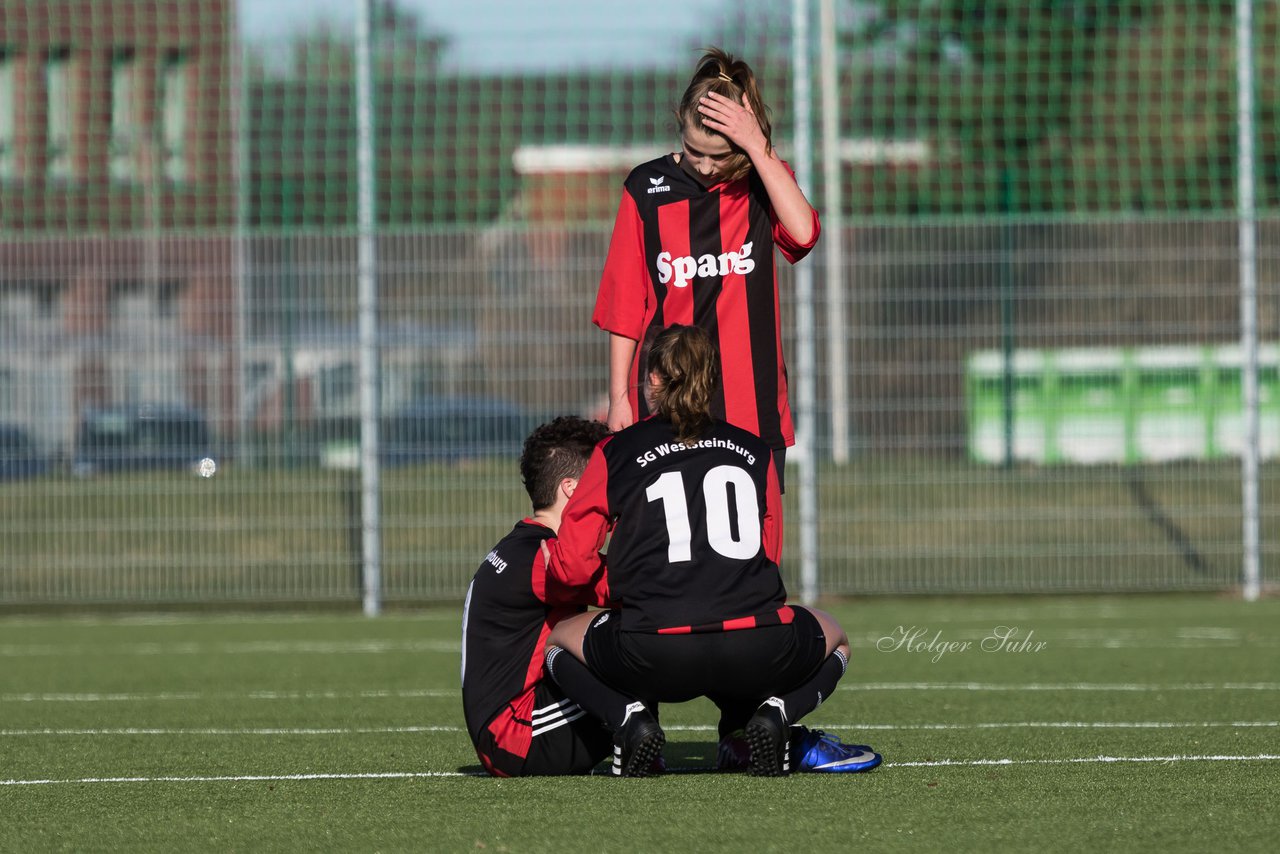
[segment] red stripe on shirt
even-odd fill
[[[790,606],[783,606],[773,612],[728,620],[696,626],[687,626],[668,627],[657,629],[656,634],[669,635],[697,634],[748,629],[770,626],[791,624],[794,620],[794,612]]]
[[[492,736],[495,745],[505,751],[521,758],[527,757],[531,745],[532,733],[531,719],[534,701],[534,691],[532,687],[506,706],[486,727]]]
[[[592,320],[600,328],[638,340],[643,336],[646,319],[646,293],[650,287],[648,267],[644,253],[643,225],[632,196],[624,191],[618,209],[605,267],[599,287]]]
[[[755,373],[750,336],[742,334],[743,323],[734,319],[745,317],[749,310],[746,275],[733,270],[733,259],[729,259],[729,270],[722,278],[721,293],[716,305],[716,312],[721,333],[719,343],[726,420],[759,436],[760,428]],[[721,245],[725,253],[738,253],[748,241],[750,207],[731,192],[723,192],[720,197],[720,211]],[[753,250],[751,261],[757,259]]]
[[[664,326],[694,323],[692,277],[688,277],[688,270],[675,269],[681,258],[691,258],[690,215],[690,205],[685,202],[664,205],[658,209],[658,216],[661,250],[669,254],[673,268],[670,281],[666,283],[667,292],[662,305]],[[693,275],[696,275],[696,259]]]

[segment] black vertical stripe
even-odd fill
[[[753,242],[754,269],[746,275],[748,321],[756,395],[759,434],[771,447],[782,447],[784,443],[778,402],[779,382],[779,330],[775,307],[776,289],[775,258],[766,190],[754,171],[751,176],[749,239]]]
[[[638,397],[637,420],[647,417],[650,413],[644,389],[648,347],[654,335],[664,327],[664,303],[669,287],[660,281],[657,268],[657,257],[661,250],[661,232],[658,218],[651,204],[646,201],[645,205],[649,212],[643,216],[645,255],[649,278],[654,288],[656,305],[655,312],[642,339],[638,344],[638,369],[636,378],[640,386]]]
[[[708,254],[716,258],[724,251],[722,238],[720,208],[721,192],[705,193],[690,203],[690,254],[697,260]],[[724,282],[718,273],[707,277],[697,276],[690,285],[693,289],[693,324],[704,329],[721,352],[717,306]],[[722,383],[716,390],[712,403],[712,412],[723,419],[726,414],[724,392]]]

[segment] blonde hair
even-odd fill
[[[672,420],[677,440],[691,446],[710,429],[714,421],[711,409],[713,397],[720,384],[720,368],[718,354],[707,332],[696,326],[672,325],[659,332],[650,346],[647,358],[647,373],[651,381],[649,393],[655,413]]]
[[[681,133],[691,127],[720,137],[720,132],[707,126],[698,107],[699,101],[711,91],[740,104],[744,94],[760,126],[766,141],[766,153],[772,152],[771,125],[768,108],[763,102],[754,73],[748,64],[719,48],[712,47],[706,49],[689,84],[676,109],[676,122]],[[749,157],[735,147],[733,155],[725,162],[724,175],[726,180],[737,180],[746,176],[752,167]]]

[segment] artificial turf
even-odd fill
[[[714,758],[714,708],[702,701],[664,708],[671,775],[620,781],[605,777],[499,780],[481,776],[462,724],[458,683],[458,607],[437,607],[368,619],[353,615],[180,615],[0,618],[0,850],[171,851],[576,851],[1120,850],[1133,851],[1270,850],[1280,831],[1274,800],[1280,785],[1280,599],[1251,603],[1207,594],[1076,597],[878,598],[823,603],[849,630],[855,653],[841,689],[806,721],[882,751],[886,764],[869,774],[761,779],[707,772]]]

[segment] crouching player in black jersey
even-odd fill
[[[592,585],[601,570],[600,549],[609,530],[608,588],[621,609],[569,617],[552,632],[548,657],[554,680],[576,701],[615,730],[615,772],[639,776],[666,738],[651,711],[658,704],[708,696],[723,710],[749,704],[744,738],[749,746],[749,773],[778,777],[796,770],[863,771],[879,765],[881,757],[863,745],[846,745],[818,731],[794,731],[792,726],[829,696],[844,673],[849,649],[846,635],[834,618],[816,610],[788,605],[779,567],[782,527],[779,487],[769,446],[753,434],[712,416],[712,401],[719,388],[719,368],[711,341],[700,327],[673,325],[656,334],[647,357],[648,394],[653,415],[605,439],[596,448],[564,512],[557,539],[549,543],[550,576],[572,588]],[[621,694],[606,695],[561,666],[560,658],[603,679]]]
[[[572,589],[548,576],[546,543],[555,537],[566,501],[573,492],[593,449],[609,432],[603,423],[562,416],[535,429],[525,442],[520,462],[522,478],[533,504],[533,515],[523,520],[488,553],[467,590],[462,625],[462,695],[467,728],[481,763],[492,774],[504,777],[587,773],[612,751],[612,737],[599,720],[586,713],[543,674],[546,638],[559,620],[583,611],[587,605],[606,605],[608,594],[602,571]]]

